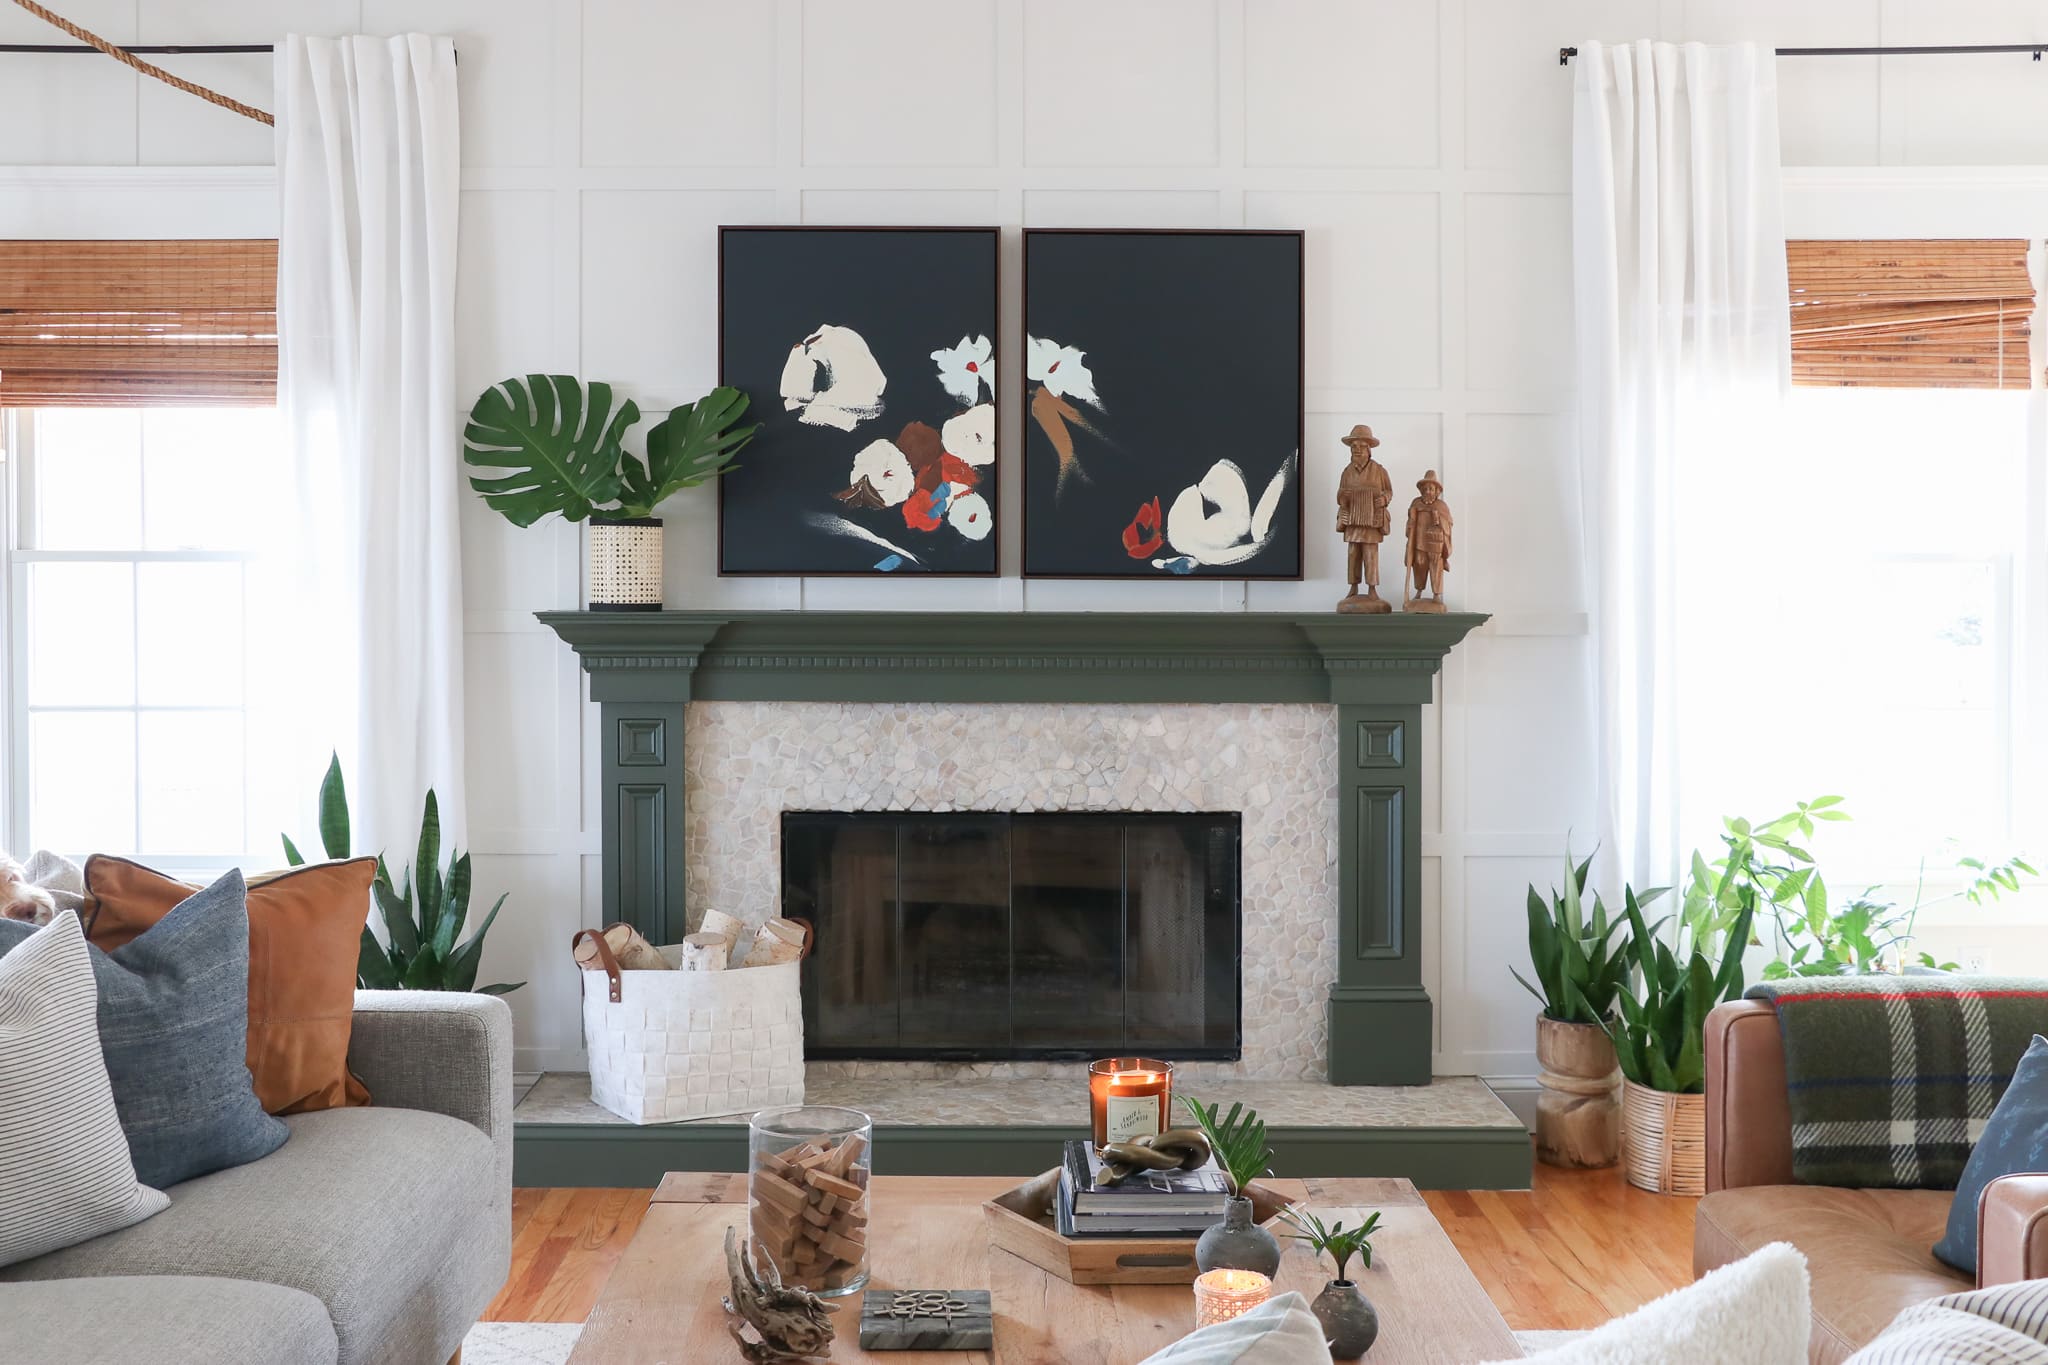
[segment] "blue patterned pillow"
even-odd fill
[[[2048,1039],[2035,1035],[1973,1148],[1962,1173],[1951,1208],[1944,1237],[1931,1249],[1937,1258],[1956,1268],[1975,1275],[1978,1257],[1978,1208],[1984,1189],[1998,1176],[2048,1170]]]
[[[112,953],[90,949],[97,987],[97,1026],[115,1103],[140,1182],[158,1189],[265,1156],[285,1142],[290,1130],[265,1112],[255,1094],[246,1059],[249,936],[245,886],[240,871],[232,871],[179,904],[150,929]],[[35,930],[17,922],[0,920],[0,955],[24,943]]]

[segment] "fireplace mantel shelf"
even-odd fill
[[[996,612],[962,613],[762,611],[569,612],[537,615],[579,654],[598,702],[671,700],[941,702],[1303,702],[1428,701],[1432,678],[1447,651],[1489,618],[1477,613],[1354,615],[1319,613]]]
[[[1305,703],[1337,706],[1338,978],[1329,995],[1329,1076],[1337,1084],[1422,1085],[1431,1080],[1431,1005],[1421,980],[1420,722],[1445,654],[1488,618],[1481,614],[1014,612],[991,613],[666,611],[649,613],[543,612],[538,617],[577,652],[600,707],[604,919],[628,921],[661,944],[678,941],[690,925],[684,901],[685,710],[690,702],[981,703]]]

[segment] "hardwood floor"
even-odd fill
[[[1426,1201],[1511,1327],[1521,1330],[1593,1328],[1691,1280],[1692,1225],[1697,1199],[1650,1194],[1628,1185],[1618,1169],[1571,1173],[1537,1164],[1533,1191],[1426,1191]]]
[[[1694,1200],[1653,1195],[1628,1187],[1618,1171],[1565,1172],[1538,1165],[1532,1192],[1436,1191],[1425,1194],[1431,1208],[1511,1326],[1521,1330],[1591,1328],[1691,1280],[1690,1255]],[[485,1314],[486,1320],[582,1322],[646,1211],[649,1189],[516,1189],[512,1267],[507,1284]]]

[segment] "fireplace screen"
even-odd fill
[[[812,923],[816,945],[802,972],[806,1054],[815,1059],[1072,1060],[1138,1052],[1173,1059],[1237,1059],[1240,1055],[1240,817],[1236,814],[867,814],[788,812],[782,816],[782,914]]]

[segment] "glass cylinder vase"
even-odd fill
[[[755,1249],[773,1262],[785,1284],[800,1286],[826,1298],[848,1295],[863,1287],[868,1278],[867,1236],[871,1158],[872,1119],[865,1113],[851,1108],[806,1105],[759,1111],[749,1124],[749,1223]]]

